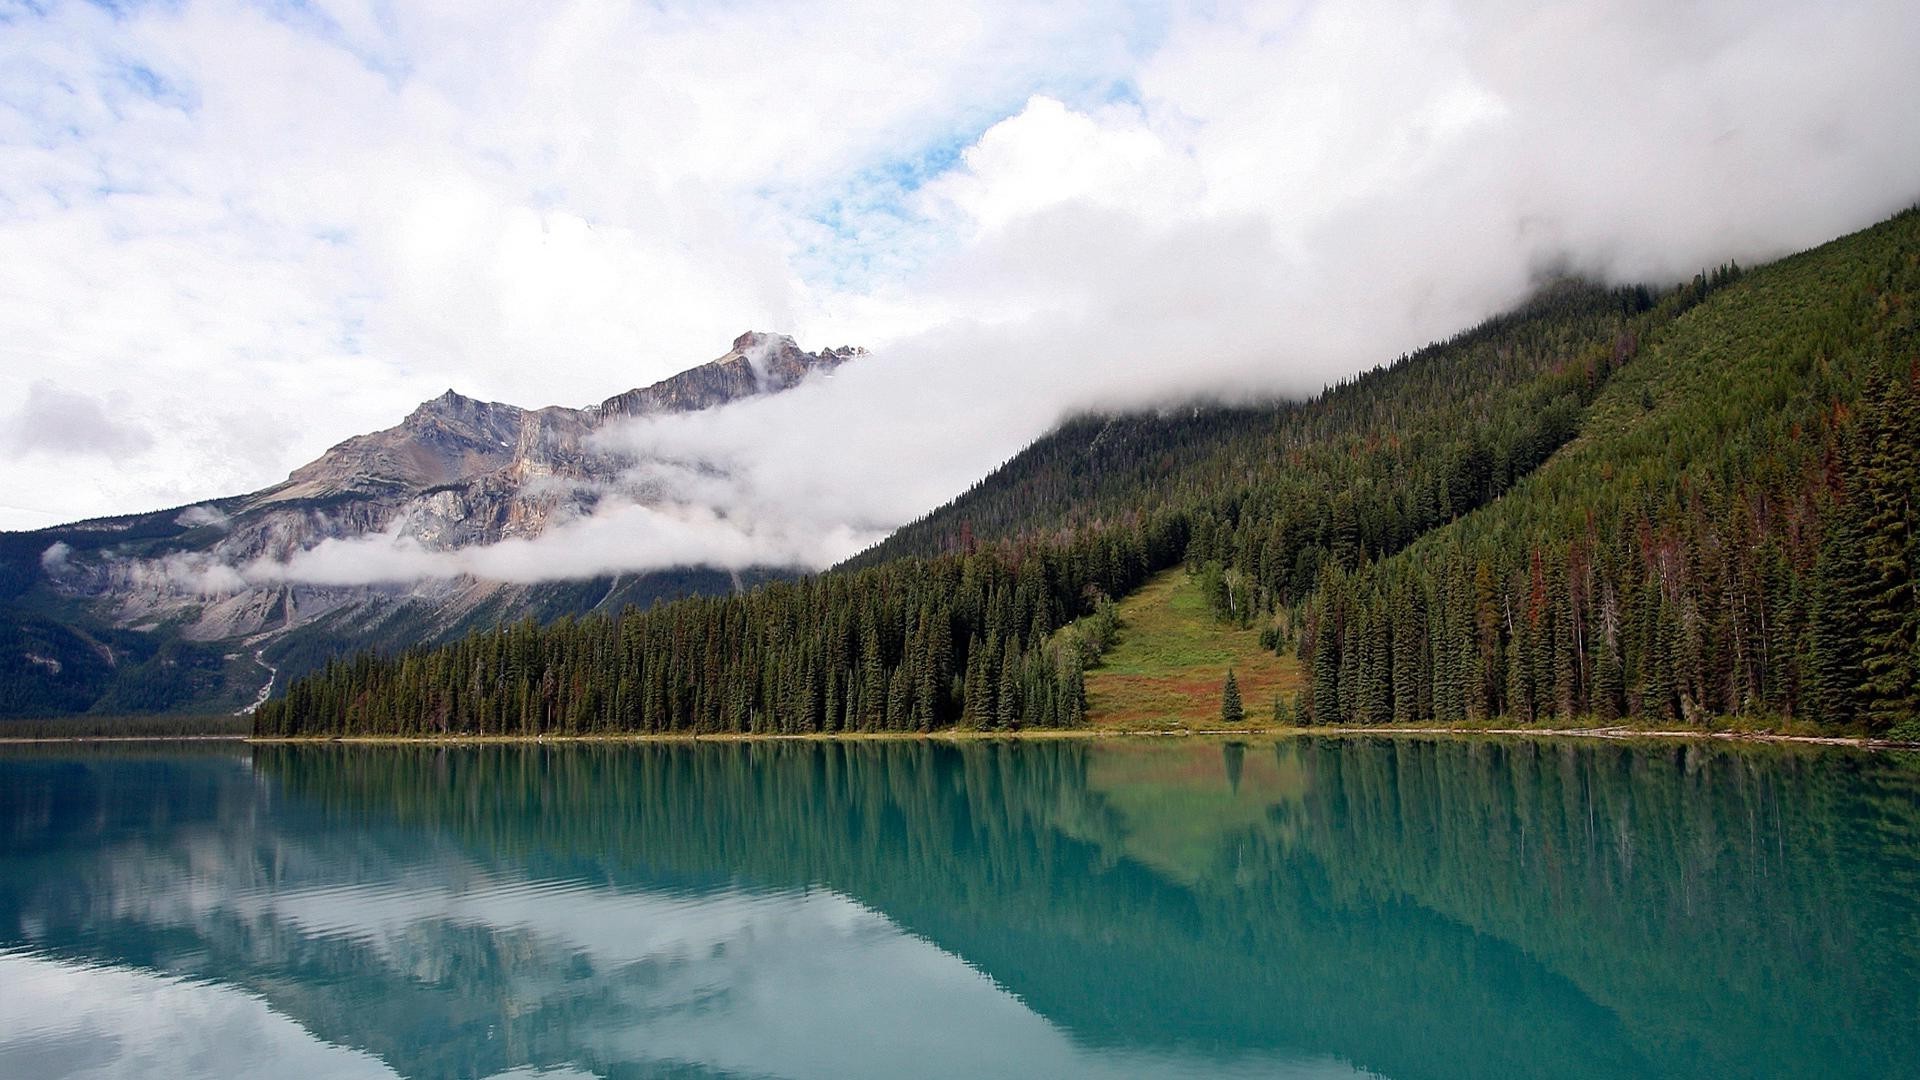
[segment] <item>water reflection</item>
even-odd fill
[[[323,1043],[258,996],[213,983],[159,976],[131,968],[59,961],[14,951],[0,951],[0,1040],[0,1076],[23,1078],[86,1076],[298,1076],[306,1080],[391,1077],[395,1074],[372,1055]]]
[[[536,1069],[602,1076],[1894,1076],[1920,1055],[1920,786],[1914,769],[1891,757],[1728,748],[1318,739],[1273,743],[843,744],[530,748],[264,748],[251,752],[9,752],[0,766],[0,1075],[251,1075],[263,1060],[300,1061],[299,1075],[495,1076]]]

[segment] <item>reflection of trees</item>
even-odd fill
[[[1083,1042],[1203,1053],[1260,1050],[1334,1054],[1392,1076],[1887,1075],[1920,1055],[1915,1012],[1920,877],[1920,774],[1878,757],[1753,749],[1524,742],[1302,739],[1274,744],[769,744],[620,747],[269,747],[254,752],[256,780],[231,765],[118,763],[59,773],[0,796],[6,830],[27,816],[104,824],[162,861],[185,858],[158,837],[221,835],[230,875],[269,889],[336,878],[382,880],[424,860],[508,879],[562,879],[608,887],[826,886],[868,905],[976,966]],[[143,965],[198,950],[213,976],[252,987],[327,1038],[376,1051],[412,1075],[452,1075],[567,1058],[569,1032],[619,1022],[633,1000],[621,982],[661,977],[643,965],[604,971],[532,934],[426,921],[400,945],[312,935],[228,908],[154,926],[120,896],[64,916],[17,876],[0,890],[0,936],[35,918],[76,951]],[[120,769],[159,769],[178,783],[126,783]],[[138,877],[87,884],[104,894],[135,887]]]
[[[1918,1060],[1915,961],[1920,958],[1920,772],[1865,755],[1690,744],[1649,747],[1482,740],[1449,742],[1308,740],[1301,753],[1312,775],[1304,843],[1332,871],[1333,907],[1403,896],[1481,933],[1497,936],[1572,979],[1597,1003],[1619,1016],[1656,1060],[1707,1075],[1890,1075]]]
[[[1084,1038],[1107,1041],[1191,1039],[1333,1051],[1397,1075],[1450,1075],[1435,1047],[1498,1071],[1564,1074],[1572,1060],[1600,1075],[1635,1066],[1607,1050],[1621,1023],[1642,1053],[1722,1075],[1802,1063],[1897,1061],[1916,1048],[1910,1024],[1920,810],[1915,773],[1865,756],[1694,746],[1641,749],[1608,744],[1309,740],[1256,747],[1239,759],[1216,743],[1158,746],[870,744],[542,749],[271,750],[262,768],[317,796],[366,798],[409,821],[451,829],[489,855],[528,860],[544,872],[742,876],[768,884],[824,883],[871,904],[971,961]],[[1088,971],[1126,972],[1119,986]]]

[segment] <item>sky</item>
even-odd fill
[[[1859,229],[1920,200],[1920,6],[1905,0],[1635,2],[1479,0],[1240,4],[409,2],[200,0],[0,3],[0,529],[174,506],[269,486],[343,437],[388,426],[443,389],[527,406],[589,403],[718,356],[745,329],[790,333],[807,349],[860,343],[874,352],[823,383],[710,415],[642,423],[609,435],[610,446],[724,464],[672,505],[673,559],[710,541],[739,563],[776,558],[821,566],[942,503],[1073,411],[1308,394],[1518,303],[1550,272],[1665,283],[1728,259],[1757,262]],[[661,563],[629,520],[587,529],[571,574]]]

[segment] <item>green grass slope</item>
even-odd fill
[[[1251,725],[1269,725],[1276,696],[1291,701],[1303,682],[1299,663],[1292,655],[1278,655],[1261,643],[1261,631],[1218,617],[1196,577],[1176,568],[1159,575],[1116,605],[1117,627],[1113,643],[1085,673],[1088,721],[1092,726],[1131,730],[1205,730],[1222,728],[1221,703],[1224,678],[1232,670]]]

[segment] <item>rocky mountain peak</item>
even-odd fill
[[[451,388],[443,393],[420,404],[401,422],[403,427],[435,420],[472,423],[494,413],[518,414],[521,410],[514,406],[484,401],[463,395]]]
[[[735,337],[727,354],[644,388],[635,389],[606,400],[597,408],[602,417],[633,416],[664,412],[683,412],[710,408],[753,395],[775,392],[794,386],[815,370],[828,370],[866,351],[849,347],[810,353],[802,350],[791,336],[749,330]]]
[[[469,397],[451,389],[420,404],[397,426],[344,441],[317,460],[295,471],[287,482],[258,496],[265,503],[383,492],[382,498],[405,498],[431,488],[510,473],[518,480],[552,471],[557,462],[570,462],[569,468],[584,468],[585,434],[609,419],[658,413],[695,411],[793,387],[814,371],[831,369],[866,352],[850,345],[807,353],[788,335],[749,330],[735,337],[727,354],[646,387],[631,390],[583,410],[552,408],[533,410]]]

